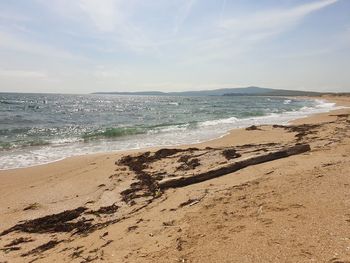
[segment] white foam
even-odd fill
[[[330,103],[323,100],[315,100],[315,107],[304,107],[297,111],[293,111],[285,112],[280,114],[272,113],[266,116],[239,119],[235,117],[206,121],[199,123],[196,129],[192,129],[189,124],[169,126],[160,128],[154,132],[145,134],[122,137],[117,140],[103,140],[93,141],[86,143],[80,141],[79,139],[57,140],[54,145],[50,145],[38,147],[30,147],[22,149],[15,149],[4,151],[0,151],[0,169],[8,169],[25,167],[52,162],[75,155],[81,155],[102,152],[107,152],[124,150],[129,149],[138,149],[157,146],[165,146],[195,143],[205,141],[223,136],[231,129],[247,127],[251,125],[276,124],[286,124],[290,121],[317,113],[321,113],[340,108],[336,107],[334,103]]]
[[[54,139],[49,142],[54,145],[59,145],[73,143],[83,141],[81,138],[61,138],[59,139]]]
[[[189,124],[183,124],[179,125],[174,125],[162,127],[156,128],[158,129],[153,129],[148,131],[147,134],[152,134],[165,133],[181,131],[186,131],[189,126]]]
[[[229,118],[219,119],[217,120],[205,121],[199,124],[200,127],[215,126],[221,124],[231,124],[235,123],[240,120],[239,119],[235,117],[231,117]]]

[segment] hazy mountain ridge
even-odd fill
[[[265,92],[249,93],[227,93],[223,95],[226,96],[244,96],[248,95],[253,96],[319,96],[324,95],[329,93],[314,92],[310,91],[304,91],[286,90],[272,89]]]
[[[97,92],[92,94],[100,94],[123,95],[143,95],[166,96],[318,96],[330,93],[326,93],[307,91],[302,91],[288,90],[265,88],[250,86],[250,87],[236,88],[226,88],[210,90],[191,91],[177,92],[162,92],[158,91],[122,92]]]

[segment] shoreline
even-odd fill
[[[136,152],[149,151],[147,150],[153,151],[156,149],[165,148],[163,147],[171,148],[178,147],[182,148],[185,147],[189,147],[199,145],[204,145],[212,141],[216,141],[226,137],[236,130],[246,129],[249,125],[245,127],[234,128],[230,129],[220,136],[194,143],[189,143],[165,145],[159,145],[155,146],[145,147],[130,149],[125,149],[110,151],[94,152],[81,154],[62,157],[56,160],[48,161],[43,163],[35,164],[23,167],[19,167],[9,168],[0,169],[0,172],[4,172],[12,170],[23,169],[46,165],[53,163],[64,161],[68,159],[77,157],[82,158],[89,155],[94,156],[110,154],[120,154]],[[335,106],[340,107],[347,103],[346,99],[345,101],[335,97],[331,97],[331,100],[323,97],[297,97],[283,96],[280,98],[291,99],[304,99],[308,100],[312,99],[316,101],[317,100],[321,100],[328,103],[335,103]],[[330,112],[338,110],[339,109],[332,109],[326,112],[316,113],[307,113],[307,116],[299,116],[294,119],[289,120],[282,125],[289,125],[294,123],[301,119],[309,118],[313,116]],[[277,123],[267,124],[250,124],[253,125],[272,125]],[[263,116],[264,119],[268,116]],[[346,105],[350,106],[349,104]]]
[[[0,171],[0,261],[19,262],[34,260],[38,262],[80,262],[87,259],[110,262],[222,262],[229,257],[235,262],[308,262],[313,259],[317,262],[331,262],[332,258],[345,262],[350,259],[347,240],[341,239],[350,235],[346,212],[350,209],[348,201],[350,139],[349,135],[350,109],[349,107],[296,120],[288,126],[274,125],[261,125],[253,129],[235,129],[221,138],[197,144],[169,147],[155,147],[139,150],[93,154],[70,157],[58,162],[37,166]],[[237,160],[253,157],[289,147],[296,144],[307,144],[311,146],[311,151],[254,165],[202,182],[158,191],[142,184],[142,176],[152,175],[157,178],[168,174],[168,179],[173,179],[183,175],[188,177],[232,164]],[[337,105],[350,106],[350,98],[346,98]],[[17,230],[6,232],[17,224]],[[19,244],[10,246],[16,239]],[[31,223],[21,226],[21,222]],[[47,222],[56,222],[53,226]]]

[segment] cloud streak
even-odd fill
[[[224,18],[221,14],[219,20],[213,28],[204,35],[204,38],[197,38],[196,42],[201,43],[196,49],[192,58],[188,61],[191,63],[198,63],[211,60],[226,59],[231,59],[235,56],[246,52],[260,43],[285,32],[289,31],[302,22],[305,17],[312,13],[338,2],[338,0],[322,0],[285,9],[271,9],[249,14],[245,14],[239,17],[228,17]]]
[[[2,12],[1,14],[0,12],[0,21],[15,22],[26,22],[32,20],[28,17],[19,15],[10,13],[6,13]]]
[[[258,32],[260,33],[268,31],[271,32],[282,32],[288,30],[292,27],[296,25],[306,16],[313,12],[317,11],[335,3],[339,0],[322,0],[324,1],[319,1],[301,5],[293,8],[287,9],[281,9],[269,10],[252,14],[237,18],[229,18],[221,22],[219,26],[224,29],[234,34],[245,33]]]
[[[181,10],[177,16],[176,17],[175,25],[173,30],[174,34],[177,34],[179,31],[181,27],[190,14],[193,7],[196,4],[197,0],[188,0],[182,5]]]
[[[21,70],[8,70],[0,69],[0,77],[15,78],[31,78],[40,79],[44,79],[48,78],[48,76],[45,72],[39,71]]]
[[[68,51],[57,48],[50,45],[45,44],[38,42],[33,41],[26,38],[5,32],[0,32],[0,48],[3,49],[15,51],[24,53],[29,54],[38,55],[44,57],[64,59],[77,59],[77,56]]]
[[[191,14],[198,19],[195,6],[202,4],[196,0],[176,1],[170,0],[165,2],[161,1],[156,1],[148,5],[139,0],[124,1],[120,0],[91,0],[63,1],[53,0],[60,8],[63,15],[62,10],[68,10],[67,15],[79,27],[90,27],[89,37],[98,43],[100,38],[105,41],[95,51],[109,50],[109,53],[125,51],[173,57],[175,55],[180,58],[189,56],[190,52],[194,57],[209,58],[230,56],[244,52],[252,46],[262,41],[287,31],[299,24],[306,16],[312,13],[338,2],[338,0],[321,0],[285,9],[269,9],[254,13],[243,14],[239,17],[232,18],[229,12],[223,12],[228,3],[224,0],[218,10],[219,14],[215,17],[209,14],[206,22],[195,29],[193,24],[185,23]],[[140,18],[148,22],[152,17],[160,17],[164,19],[155,25],[146,22],[140,23]],[[174,5],[172,17],[163,16],[162,11]],[[151,12],[160,12],[156,14]],[[208,53],[216,53],[215,55]]]
[[[78,5],[80,8],[88,17],[93,23],[96,26],[98,30],[105,32],[113,32],[116,26],[121,23],[122,17],[121,13],[119,12],[121,5],[121,1],[115,0],[104,0],[100,1],[94,0],[78,0]]]

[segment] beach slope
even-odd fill
[[[300,119],[287,126],[275,125],[252,126],[246,129],[234,130],[222,138],[199,144],[178,147],[72,157],[62,161],[23,169],[0,171],[0,262],[334,262],[350,262],[350,108],[345,108]],[[329,98],[343,106],[350,106],[350,98]]]

